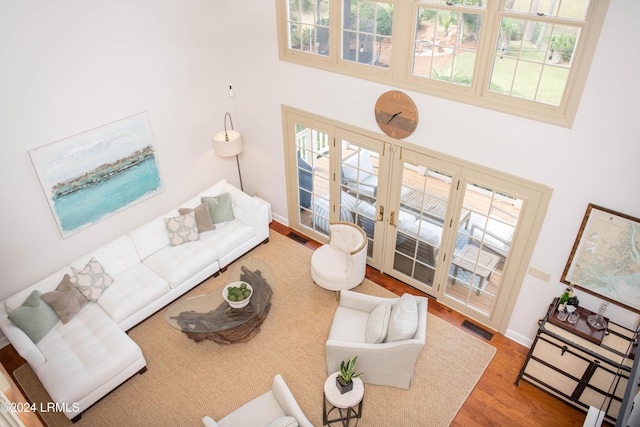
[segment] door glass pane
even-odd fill
[[[379,164],[379,153],[371,149],[359,146],[346,140],[341,140],[340,180],[340,220],[354,223],[363,228],[368,238],[368,256],[372,256],[374,244],[374,232],[376,220]]]
[[[430,287],[433,285],[438,256],[442,240],[443,226],[448,204],[448,198],[452,177],[436,170],[430,169],[424,166],[404,161],[400,202],[400,208],[395,221],[397,229],[394,258],[394,269]]]
[[[330,208],[329,197],[329,134],[302,125],[296,124],[297,172],[299,223],[320,233],[328,235],[328,229]]]
[[[501,286],[504,268],[515,232],[522,204],[522,200],[492,190],[470,182],[465,189],[463,207],[458,228],[454,252],[447,282],[446,295],[486,315],[491,315]]]

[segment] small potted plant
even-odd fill
[[[343,394],[353,389],[353,379],[359,377],[364,373],[355,374],[355,364],[358,356],[352,356],[346,364],[344,360],[341,363],[340,371],[336,378],[336,384],[341,394]]]

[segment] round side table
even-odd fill
[[[323,425],[330,425],[333,423],[341,422],[341,426],[348,427],[352,419],[356,420],[356,425],[362,414],[362,410],[364,390],[364,384],[360,378],[353,379],[353,389],[343,394],[341,394],[336,385],[336,379],[338,372],[330,375],[325,382],[324,387],[323,412]],[[339,417],[330,419],[331,413],[337,409]],[[327,402],[332,406],[327,409]]]

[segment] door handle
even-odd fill
[[[390,225],[395,227],[396,226],[395,221],[395,211],[391,211],[389,218],[389,223]]]
[[[384,215],[384,206],[380,205],[379,208],[378,220],[376,221],[383,221]]]

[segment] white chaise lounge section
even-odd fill
[[[73,274],[71,267],[66,267],[13,296],[0,305],[0,327],[19,354],[28,362],[53,400],[61,407],[68,418],[72,419],[78,416],[91,405],[136,373],[145,371],[146,361],[139,346],[96,304],[89,303],[72,319],[65,325],[59,320],[50,332],[36,344],[7,318],[7,313],[20,306],[30,293],[36,289],[44,293],[54,290],[65,274]]]
[[[70,321],[64,325],[60,322],[37,344],[46,361],[35,369],[36,374],[54,402],[61,404],[67,417],[73,419],[102,397],[135,374],[145,369],[146,361],[140,348],[118,325],[108,318],[107,314],[96,304],[88,304]]]

